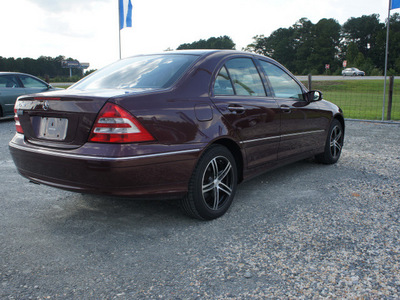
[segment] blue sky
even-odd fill
[[[349,17],[358,17],[375,13],[380,15],[382,22],[387,16],[389,0],[305,0],[299,1],[289,0],[137,0],[132,0],[133,8],[133,27],[121,30],[122,44],[122,58],[140,53],[160,52],[168,48],[174,49],[181,44],[215,36],[228,35],[233,39],[239,50],[251,43],[253,36],[263,34],[267,36],[273,31],[281,27],[289,27],[302,17],[306,17],[315,23],[324,18],[334,18],[342,25]],[[0,48],[0,57],[29,57],[36,58],[42,55],[54,57],[60,55],[76,58],[82,62],[89,62],[92,68],[99,68],[119,59],[118,44],[118,0],[2,0],[0,14],[0,34],[2,40]],[[391,12],[400,12],[400,8]]]

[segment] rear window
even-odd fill
[[[102,69],[85,78],[74,85],[70,89],[90,90],[91,89],[111,89],[148,88],[167,88],[173,85],[178,78],[180,78],[189,67],[199,56],[193,55],[181,55],[154,55],[133,57],[121,60]]]

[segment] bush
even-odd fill
[[[71,77],[58,76],[53,78],[50,78],[50,82],[76,82],[83,78],[81,77],[83,76],[77,76],[75,75]]]
[[[381,70],[377,68],[373,68],[375,69],[372,69],[369,75],[372,76],[382,76],[383,74]]]

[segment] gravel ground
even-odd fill
[[[200,222],[183,216],[174,201],[133,201],[117,198],[82,195],[31,184],[17,174],[7,150],[7,141],[12,138],[13,123],[0,121],[0,197],[0,299],[231,299],[297,298],[301,299],[322,298],[400,299],[400,125],[380,124],[348,121],[343,155],[337,165],[329,166],[316,164],[311,160],[302,161],[266,174],[240,185],[233,206],[223,218],[209,222]]]

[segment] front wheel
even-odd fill
[[[344,140],[344,136],[343,127],[341,123],[336,119],[334,119],[330,127],[325,146],[325,150],[322,154],[316,155],[316,161],[326,164],[333,164],[337,162],[341,154],[342,149]]]
[[[237,185],[237,169],[235,159],[229,150],[223,146],[219,145],[213,145],[202,155],[198,162],[190,180],[189,185],[188,194],[182,199],[181,204],[185,213],[192,217],[204,220],[211,220],[219,217],[225,214],[231,204],[235,194]]]

